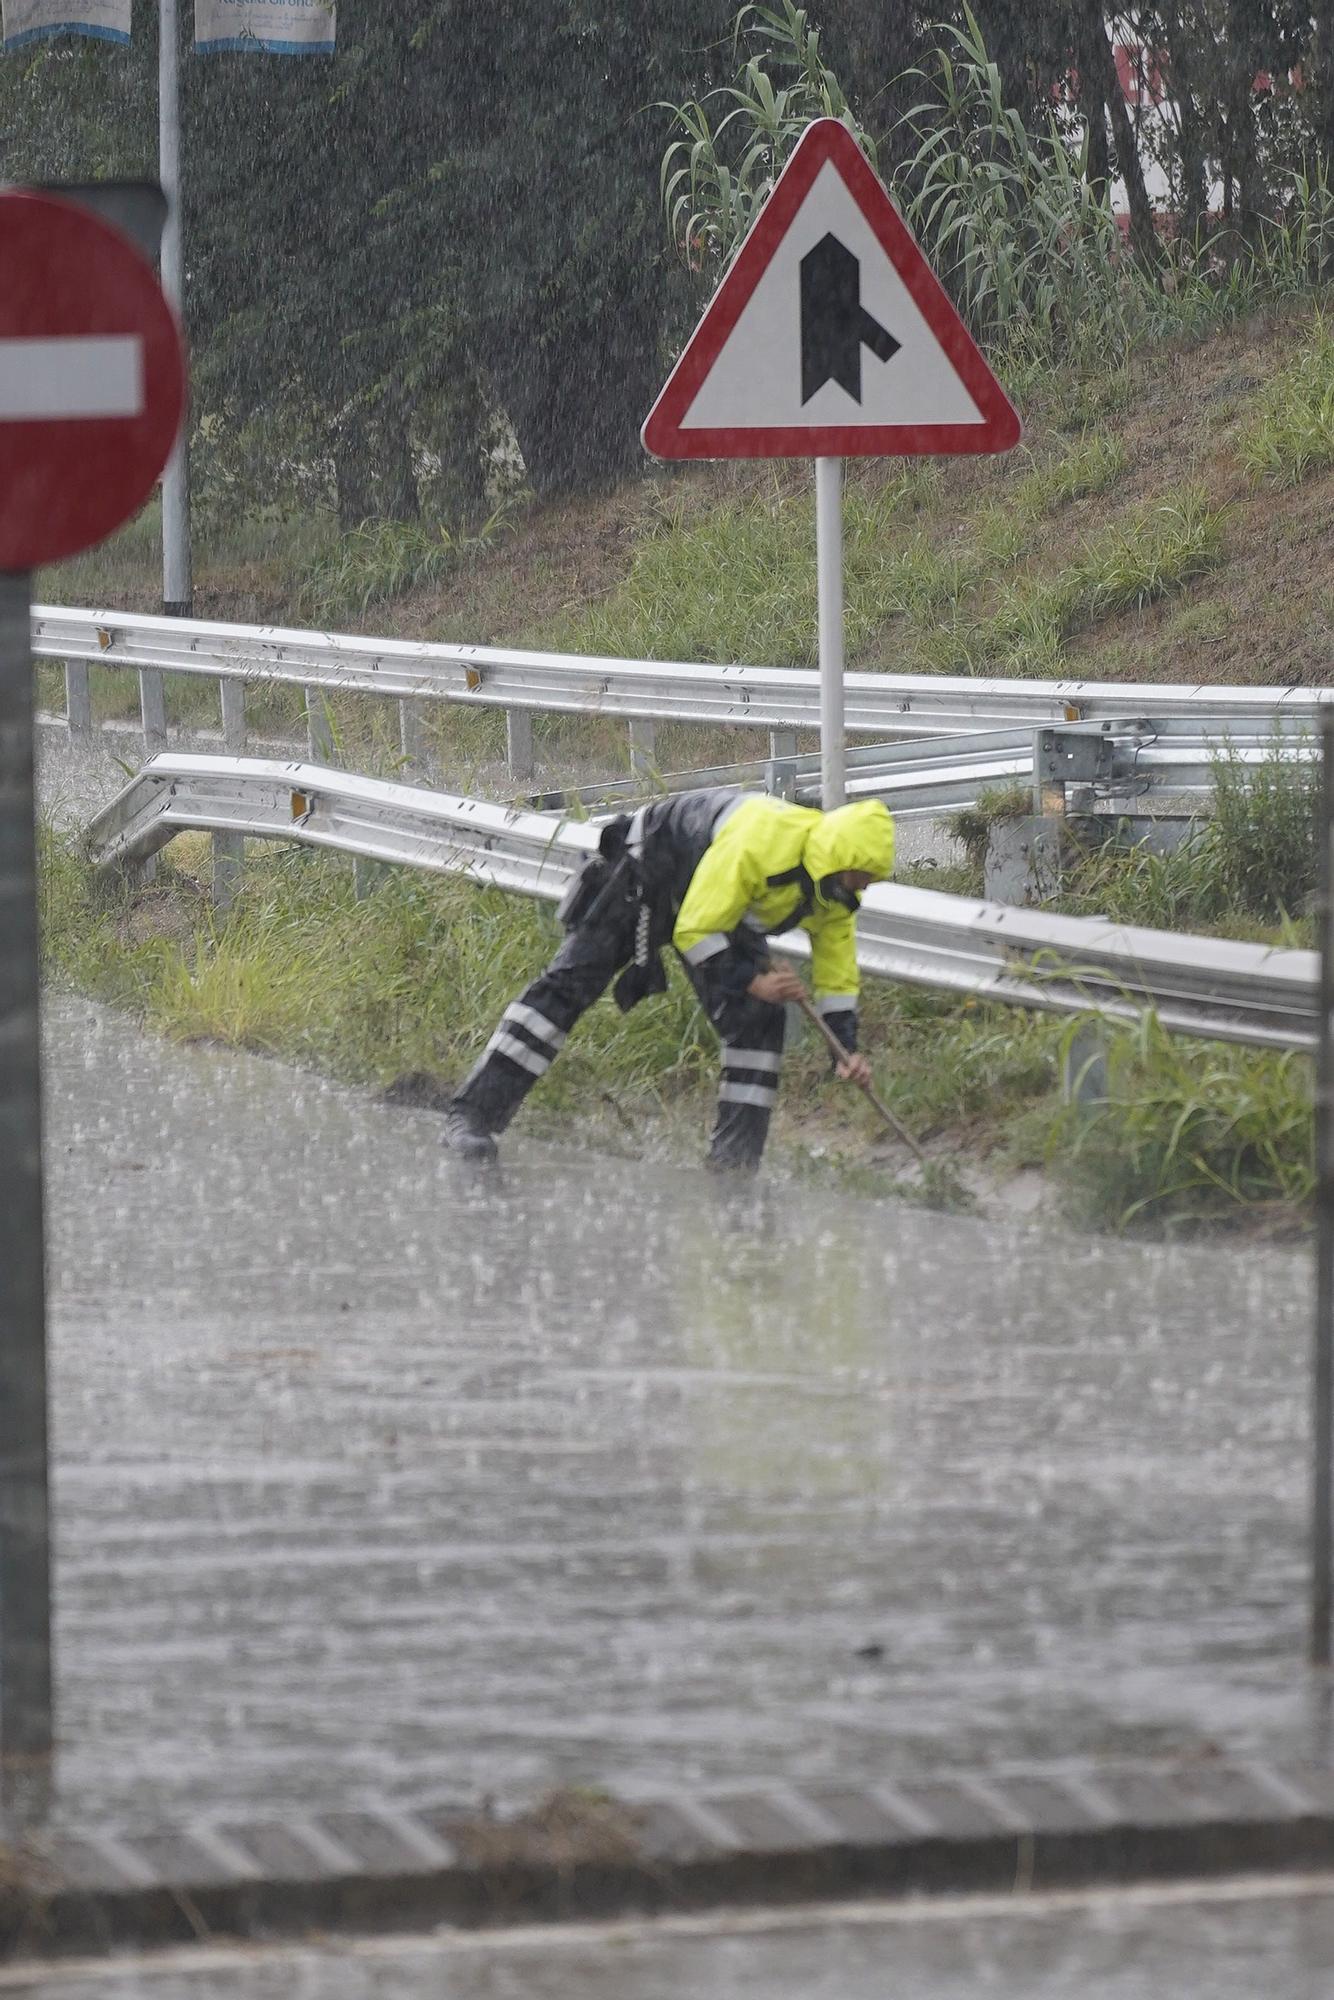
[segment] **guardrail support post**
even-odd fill
[[[637,779],[646,779],[653,775],[657,767],[655,722],[646,718],[634,718],[629,721],[630,767],[631,776]]]
[[[404,698],[399,703],[400,743],[402,758],[407,772],[412,775],[424,774],[426,767],[424,724],[424,707],[420,701]]]
[[[796,772],[791,769],[783,771],[774,768],[778,760],[795,758],[796,754],[796,731],[788,729],[769,731],[769,766],[765,779],[766,789],[775,796],[792,800],[796,795]]]
[[[534,769],[534,749],[532,713],[528,710],[512,708],[506,710],[507,765],[510,777],[524,780],[532,776]]]
[[[0,573],[0,1764],[49,1758],[53,1739],[45,1296],[44,1278],[38,954],[32,708],[29,624],[29,576]]]
[[[1087,1109],[1107,1099],[1109,1035],[1106,1024],[1100,1019],[1081,1022],[1077,1025],[1063,1051],[1061,1069],[1061,1094],[1064,1103]]]
[[[142,727],[145,756],[151,756],[166,748],[167,738],[165,707],[164,676],[159,669],[139,669],[139,679]]]
[[[1318,1043],[1315,1106],[1316,1226],[1316,1298],[1313,1370],[1311,1592],[1310,1658],[1313,1664],[1328,1667],[1331,1662],[1334,1550],[1334,1018],[1334,714],[1327,708],[1321,714],[1322,773],[1318,857],[1318,901],[1320,936]]]
[[[376,890],[384,876],[386,864],[367,856],[354,856],[354,896],[357,901],[365,900]]]
[[[93,733],[89,671],[87,662],[71,661],[66,663],[64,668],[67,724],[71,738],[88,739]]]
[[[322,689],[311,686],[306,689],[306,706],[309,754],[313,762],[331,764],[334,756],[334,740],[327,700]]]
[[[221,911],[229,909],[234,899],[243,867],[243,837],[234,833],[215,832],[212,839],[212,897],[216,908]]]
[[[245,755],[248,735],[246,712],[245,687],[244,682],[225,678],[219,684],[222,728],[225,749],[229,755]]]
[[[212,841],[212,896],[217,909],[225,911],[230,907],[240,880],[244,861],[244,837],[237,833],[215,832]],[[224,746],[229,755],[244,756],[247,746],[247,726],[244,682],[224,678],[219,684]]]

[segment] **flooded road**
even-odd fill
[[[354,1801],[526,1800],[551,1784],[610,1784],[626,1794],[753,1779],[890,1778],[930,1770],[1228,1751],[1327,1760],[1322,1703],[1303,1665],[1309,1259],[1255,1248],[1129,1248],[772,1184],[729,1194],[701,1172],[510,1143],[501,1175],[469,1179],[439,1152],[439,1123],[260,1060],[146,1039],[125,1019],[63,997],[47,1009],[47,1065],[61,1801],[81,1816],[147,1824],[200,1807],[287,1810]]]

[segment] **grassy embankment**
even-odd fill
[[[1326,680],[1334,614],[1326,542],[1334,463],[1334,343],[1311,313],[1292,309],[1191,344],[1148,348],[1111,375],[1054,374],[1023,389],[1027,446],[1007,462],[858,469],[849,481],[847,541],[849,655],[857,667],[1155,680],[1285,682]],[[485,550],[454,552],[414,585],[410,543],[385,533],[348,544],[303,521],[203,552],[200,612],[246,618],[307,619],[417,636],[510,640],[635,655],[809,663],[814,649],[814,553],[808,478],[799,469],[666,473],[598,500],[529,512]],[[69,851],[49,847],[45,904],[52,964],[81,987],[134,1007],[163,1031],[267,1048],[359,1080],[384,1082],[405,1069],[457,1074],[550,942],[551,917],[510,900],[401,873],[359,904],[345,866],[307,856],[256,852],[234,913],[216,924],[182,873],[130,904],[92,886]],[[929,994],[873,988],[866,1019],[881,1084],[898,1113],[941,1145],[1006,1168],[1060,1159],[1063,1198],[1080,1217],[1108,1225],[1299,1214],[1310,1190],[1309,1085],[1303,1063],[1166,1039],[1153,1028],[1113,1036],[1108,1104],[1078,1119],[1061,1107],[1055,1081],[1067,1025]],[[1309,885],[1309,819],[1301,788],[1275,782],[1249,799],[1232,787],[1211,837],[1172,861],[1089,862],[1066,906],[1236,934],[1305,942],[1301,900]],[[714,1070],[707,1034],[682,984],[669,999],[624,1018],[596,1009],[533,1103],[539,1120],[589,1109],[673,1134],[688,1111],[694,1139]],[[857,1099],[825,1088],[823,1057],[803,1047],[793,1060],[777,1137],[795,1163],[872,1174],[873,1119]],[[151,523],[41,587],[55,601],[154,603]],[[435,724],[437,756],[456,781],[498,754],[501,718],[446,711]],[[552,720],[539,734],[548,768],[624,759],[621,731],[575,717]],[[351,703],[337,717],[349,763],[392,769],[392,717]],[[668,769],[738,753],[745,735],[662,729],[658,754]],[[103,711],[132,700],[132,681],[97,675]],[[929,879],[963,889],[976,881],[964,863]],[[179,713],[197,712],[204,689],[175,690]],[[276,699],[257,726],[289,719]]]

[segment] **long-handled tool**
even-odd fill
[[[869,1082],[862,1082],[859,1086],[884,1121],[902,1142],[908,1146],[923,1169],[927,1168],[928,1162],[923,1149],[885,1104]],[[846,1061],[850,1053],[829,1027],[808,997],[803,994],[794,1002],[822,1035],[836,1061]]]

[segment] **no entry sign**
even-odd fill
[[[19,572],[72,555],[102,540],[143,505],[170,453],[185,410],[185,364],[180,330],[151,266],[127,237],[77,204],[41,193],[0,193],[0,572]]]

